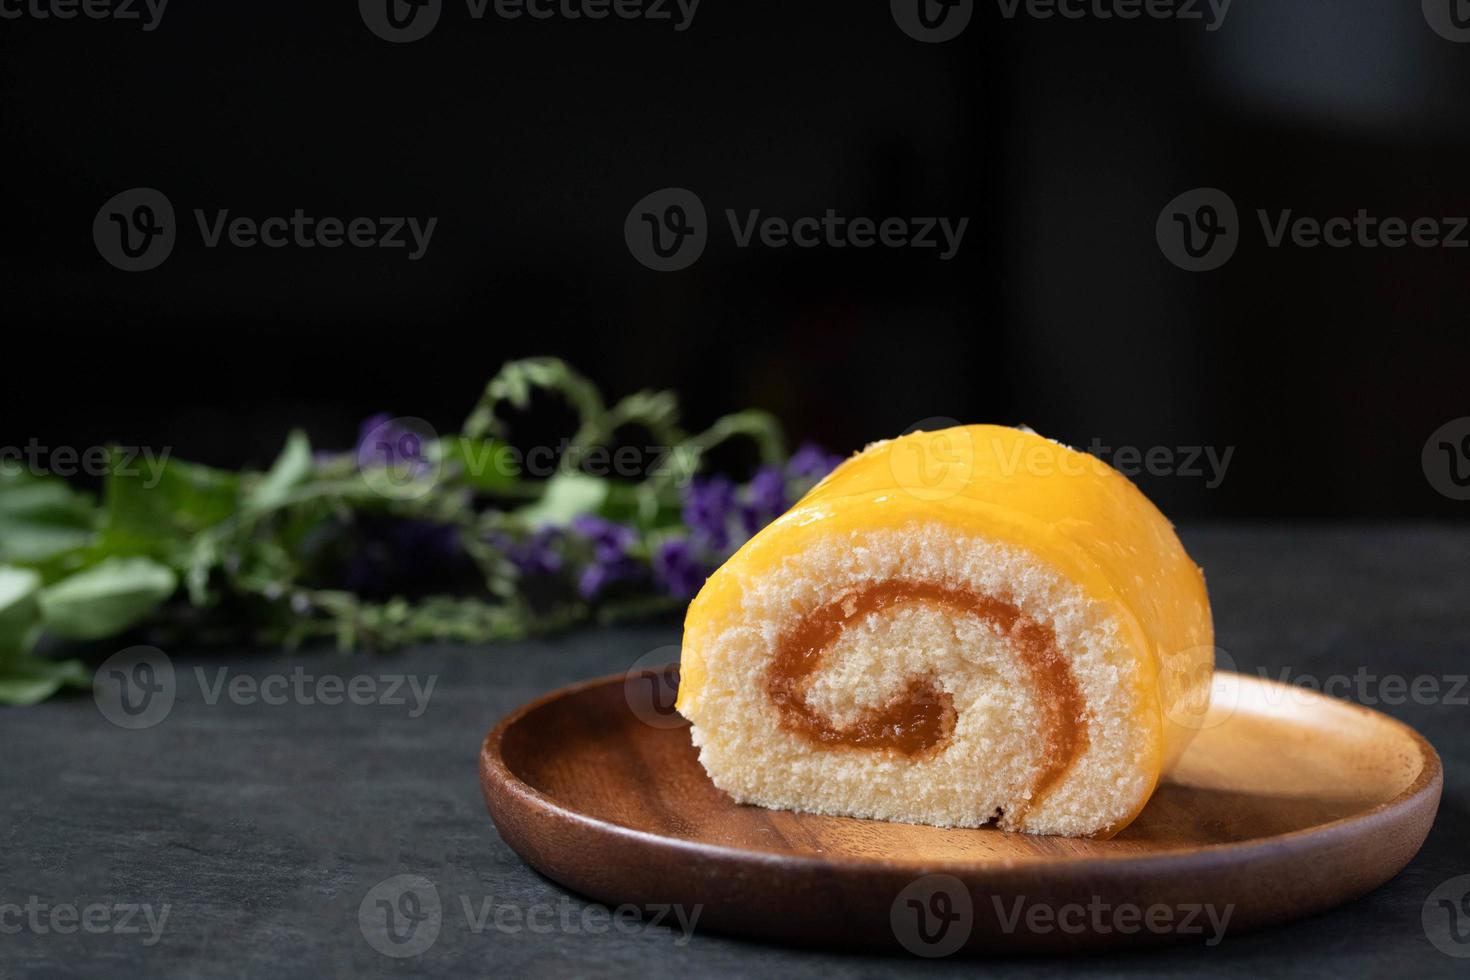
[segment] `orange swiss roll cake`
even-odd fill
[[[969,426],[914,434],[873,445],[841,465],[792,509],[748,542],[710,578],[687,610],[678,709],[690,722],[701,763],[715,784],[739,802],[790,810],[959,827],[993,824],[1005,830],[1073,836],[1110,836],[1133,820],[1187,743],[1208,707],[1214,637],[1204,581],[1167,520],[1129,480],[1097,459],[1020,429]]]

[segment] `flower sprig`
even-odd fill
[[[269,471],[235,473],[170,459],[153,483],[114,466],[98,502],[58,481],[24,475],[0,476],[0,702],[27,703],[90,680],[81,663],[47,655],[70,640],[115,643],[121,635],[145,629],[160,642],[225,640],[290,645],[326,638],[343,649],[386,648],[421,642],[479,643],[549,632],[583,622],[643,617],[680,608],[729,554],[819,481],[840,460],[812,445],[788,457],[779,424],[763,411],[740,411],[692,435],[681,428],[677,399],[669,392],[640,392],[608,405],[594,384],[559,360],[539,358],[508,363],[492,378],[457,434],[440,436],[418,420],[376,416],[366,422],[353,451],[315,452],[303,433],[294,433]],[[576,414],[576,430],[556,447],[533,447],[555,458],[548,472],[532,472],[508,414],[525,418],[539,394],[562,400]],[[709,470],[710,453],[735,440],[749,440],[760,463],[743,483]],[[654,464],[619,440],[634,429],[659,450]],[[588,461],[626,458],[634,470],[590,466]]]

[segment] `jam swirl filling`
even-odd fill
[[[807,702],[807,691],[823,665],[824,655],[850,625],[866,617],[906,604],[930,604],[981,618],[994,626],[1026,667],[1033,699],[1041,713],[1041,768],[1030,789],[1031,806],[1038,802],[1085,749],[1088,742],[1085,705],[1069,665],[1058,648],[1054,631],[1021,612],[1015,605],[974,591],[918,582],[890,581],[846,593],[814,610],[780,640],[765,682],[767,694],[779,714],[782,727],[819,746],[885,751],[917,759],[942,753],[952,739],[957,717],[952,697],[932,675],[910,678],[903,692],[884,705],[867,709],[856,720],[838,726]]]

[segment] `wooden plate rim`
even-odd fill
[[[1442,791],[1443,763],[1432,745],[1413,727],[1382,712],[1298,686],[1236,672],[1232,674],[1240,681],[1329,702],[1335,707],[1373,718],[1376,723],[1386,720],[1418,747],[1422,765],[1413,782],[1396,796],[1367,809],[1319,825],[1248,840],[1185,847],[1166,852],[1079,856],[996,857],[977,860],[938,858],[916,861],[911,858],[887,859],[839,855],[817,856],[762,851],[656,834],[604,820],[567,807],[524,781],[510,770],[499,750],[505,733],[526,716],[549,703],[598,687],[624,683],[626,674],[607,675],[558,688],[520,706],[497,723],[482,742],[480,766],[482,786],[488,798],[490,785],[519,797],[523,803],[595,831],[693,855],[757,862],[789,868],[834,869],[856,872],[890,872],[897,868],[919,866],[936,871],[959,872],[1065,864],[1070,871],[1084,872],[1124,863],[1162,870],[1178,864],[1197,871],[1204,856],[1229,865],[1284,849],[1299,841],[1312,848],[1325,847],[1367,832],[1384,820],[1416,809]]]

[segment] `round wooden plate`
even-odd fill
[[[1179,940],[1212,944],[1231,934],[1325,910],[1365,893],[1397,874],[1421,847],[1436,813],[1443,779],[1439,756],[1416,731],[1380,713],[1294,687],[1237,674],[1217,673],[1212,711],[1179,768],[1130,827],[1109,841],[1038,837],[983,829],[957,830],[778,811],[735,804],[706,778],[684,723],[671,710],[677,667],[606,678],[562,689],[516,710],[487,736],[481,754],[481,782],[489,810],[503,838],[526,862],[549,878],[608,905],[679,905],[705,929],[775,941],[905,949],[923,956],[982,950],[1069,950]]]

